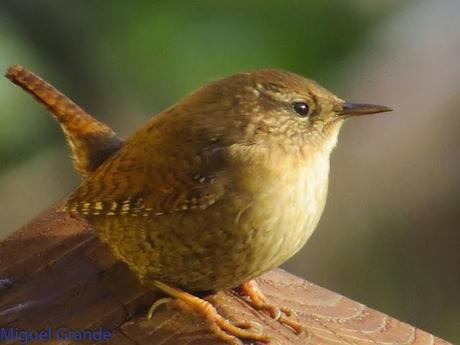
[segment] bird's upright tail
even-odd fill
[[[66,96],[60,92],[54,87],[27,69],[20,65],[13,65],[7,69],[6,77],[32,95],[41,103],[47,107],[60,124],[64,132],[72,153],[74,168],[84,176],[88,175],[96,169],[107,157],[111,155],[119,149],[123,142],[110,127],[99,121],[86,112]]]

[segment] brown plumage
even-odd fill
[[[236,75],[209,85],[188,96],[177,105],[154,117],[142,128],[128,139],[120,150],[82,183],[69,199],[70,211],[86,214],[102,237],[115,251],[144,280],[155,279],[191,290],[208,290],[234,287],[280,264],[299,249],[318,221],[326,197],[328,155],[335,143],[337,132],[342,120],[325,125],[321,113],[340,108],[340,100],[312,82],[287,72],[273,71],[260,71]],[[290,107],[291,102],[297,98],[311,100],[317,121],[309,121],[294,114]],[[285,208],[279,202],[284,191],[292,204]],[[291,219],[281,220],[290,208],[296,208]],[[322,125],[325,130],[311,132],[312,127]],[[303,200],[311,205],[300,204]]]
[[[255,306],[269,311],[274,317],[297,330],[297,324],[266,301],[249,280],[285,262],[302,247],[315,228],[324,207],[327,193],[329,158],[344,118],[352,115],[388,111],[387,107],[346,103],[314,82],[292,73],[278,70],[262,70],[237,74],[207,85],[187,96],[175,105],[155,116],[124,142],[123,146],[86,177],[69,198],[67,211],[85,216],[117,257],[126,262],[144,284],[155,286],[189,304],[218,326],[218,334],[228,341],[237,341],[230,334],[264,341],[263,336],[230,325],[196,298],[171,286],[179,287],[189,291],[233,288],[243,284],[245,294],[250,296]]]

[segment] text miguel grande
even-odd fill
[[[12,327],[4,327],[0,325],[0,343],[14,341],[18,342],[22,345],[27,345],[32,342],[36,343],[41,342],[46,343],[53,340],[65,340],[77,342],[80,341],[92,341],[96,342],[101,341],[106,341],[112,339],[112,331],[101,327],[94,329],[72,329],[64,327],[55,328],[49,327],[42,329],[35,329],[31,330]]]

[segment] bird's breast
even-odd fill
[[[254,265],[257,269],[255,276],[280,265],[300,250],[313,232],[319,220],[325,205],[327,195],[329,167],[329,155],[316,155],[301,164],[282,159],[268,171],[263,169],[260,172],[258,192],[254,194],[251,202],[240,217],[241,227],[244,232],[251,228],[253,236],[251,244],[255,253],[254,257]]]

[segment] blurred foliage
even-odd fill
[[[108,123],[124,137],[151,116],[196,87],[216,78],[243,70],[268,67],[291,70],[318,80],[332,90],[348,88],[345,78],[349,72],[349,62],[357,55],[378,54],[369,43],[369,37],[382,23],[396,16],[413,2],[364,0],[298,1],[210,1],[68,1],[45,0],[29,1],[3,0],[0,4],[0,70],[14,63],[21,63],[51,82],[89,112]],[[349,192],[355,186],[348,186],[347,191],[329,201],[336,208],[327,212],[328,220],[321,223],[322,232],[309,242],[309,250],[296,257],[287,266],[291,271],[442,336],[459,341],[460,303],[453,303],[460,287],[458,268],[460,247],[452,224],[458,224],[458,193],[422,206],[412,213],[375,207],[358,219],[346,219],[351,197],[359,207],[367,203]],[[0,237],[12,231],[29,217],[70,191],[77,184],[77,176],[71,169],[63,139],[58,126],[35,101],[4,79],[0,85],[0,203],[9,204],[0,211],[2,222]],[[348,183],[339,175],[347,173],[342,164],[342,171],[332,169],[332,190],[336,179]],[[420,249],[426,245],[429,240],[433,256],[419,256]],[[353,159],[359,160],[348,150],[352,163],[348,169],[353,170]],[[433,262],[435,255],[445,257]],[[374,231],[361,231],[363,227]]]

